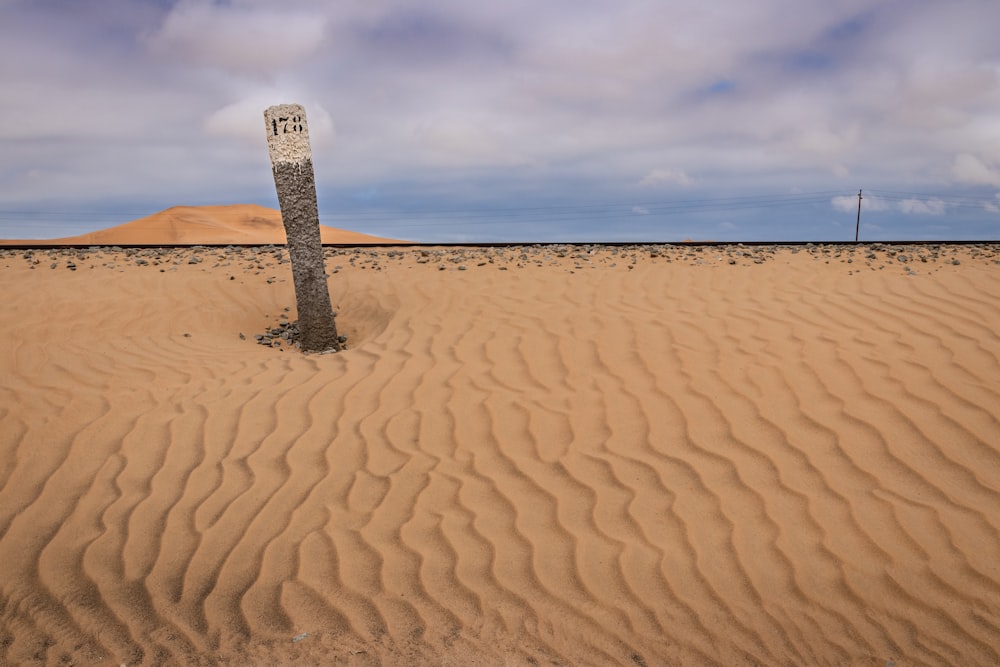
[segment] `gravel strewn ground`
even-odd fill
[[[962,257],[991,260],[1000,264],[1000,242],[969,244],[893,244],[875,243],[853,244],[810,243],[801,245],[747,245],[739,243],[718,245],[664,244],[609,245],[597,244],[555,244],[491,247],[451,247],[447,246],[356,248],[325,248],[324,253],[330,274],[349,269],[380,270],[402,264],[434,265],[440,270],[510,269],[565,264],[570,271],[602,267],[634,266],[641,261],[679,262],[700,265],[738,265],[761,264],[771,261],[783,250],[793,254],[807,253],[818,260],[844,263],[854,269],[902,267],[913,272],[923,264],[960,264]],[[286,250],[280,246],[245,247],[125,248],[109,247],[29,249],[0,249],[0,259],[7,262],[19,258],[37,268],[77,270],[86,269],[114,269],[123,264],[146,266],[165,272],[185,265],[221,267],[232,267],[234,274],[246,272],[258,274],[289,262]]]

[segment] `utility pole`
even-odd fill
[[[858,204],[858,208],[856,226],[855,242],[857,242],[859,237],[860,217],[861,211],[862,191],[863,190],[859,189],[858,198],[859,202]]]

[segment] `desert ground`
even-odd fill
[[[877,667],[1000,665],[1000,245],[800,245],[796,246],[587,246],[326,248],[329,285],[346,351],[304,356],[284,334],[296,315],[291,269],[283,247],[0,249],[0,665],[860,665]]]

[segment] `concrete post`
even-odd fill
[[[340,346],[327,284],[319,224],[313,165],[304,107],[294,104],[271,106],[264,113],[269,152],[292,268],[302,349],[307,352],[339,351]]]

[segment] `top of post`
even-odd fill
[[[308,129],[304,107],[298,104],[282,104],[269,107],[264,113],[269,153],[273,165],[280,163],[302,163],[306,161],[311,161],[311,152],[308,136]]]

